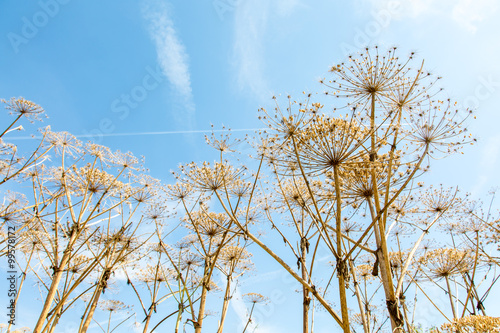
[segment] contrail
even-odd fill
[[[102,137],[130,136],[153,135],[160,135],[179,134],[200,133],[223,132],[237,132],[252,131],[265,130],[268,128],[254,128],[252,129],[222,129],[218,130],[214,129],[204,130],[197,130],[175,131],[169,131],[149,132],[145,132],[113,133],[109,133],[105,134],[103,133],[98,135],[92,134],[73,135],[77,138],[85,138]],[[12,137],[7,140],[18,140],[37,139],[41,139],[43,136],[23,136],[19,137]]]
[[[147,132],[139,132],[117,133],[102,133],[97,135],[93,134],[87,134],[73,135],[77,138],[83,138],[106,137],[129,136],[154,135],[158,135],[181,134],[200,133],[223,132],[238,132],[266,130],[269,130],[269,128],[253,128],[249,129],[218,129],[196,130],[174,131],[169,131]],[[43,136],[22,136],[18,137],[11,137],[7,140],[20,140],[37,139],[41,139]],[[378,127],[385,127],[389,124],[381,124],[383,125],[378,125]],[[406,126],[411,125],[408,123],[404,123],[400,126]]]

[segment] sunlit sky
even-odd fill
[[[52,0],[30,1],[4,0],[0,2],[0,98],[24,97],[44,107],[49,117],[43,124],[25,125],[26,131],[11,134],[11,138],[28,136],[40,125],[51,125],[54,131],[67,131],[85,140],[92,139],[109,147],[143,156],[152,175],[167,182],[172,181],[168,173],[180,163],[216,158],[204,143],[202,132],[214,127],[220,129],[223,125],[237,131],[264,127],[257,118],[258,107],[273,107],[271,97],[275,94],[298,96],[303,92],[321,92],[325,90],[318,82],[334,64],[367,45],[398,46],[401,58],[416,50],[419,61],[425,58],[425,69],[443,77],[441,83],[450,98],[476,110],[477,119],[470,122],[470,129],[479,140],[477,145],[465,149],[464,154],[433,162],[427,180],[461,188],[477,197],[484,196],[492,187],[500,185],[500,175],[497,170],[500,145],[500,111],[500,37],[499,2],[494,0],[378,0],[335,1],[275,0],[219,0],[197,1],[138,0],[106,1]],[[269,321],[269,328],[262,326],[259,332],[276,331]],[[2,114],[0,118],[3,124],[7,118]]]

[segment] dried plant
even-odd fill
[[[433,86],[439,79],[423,70],[423,62],[415,67],[413,53],[405,60],[398,59],[395,48],[384,54],[374,47],[331,68],[331,79],[320,81],[329,89],[328,95],[337,97],[332,114],[325,112],[323,103],[311,102],[311,93],[300,103],[288,96],[284,108],[276,97],[274,110],[260,109],[260,118],[270,129],[257,134],[257,156],[259,164],[250,180],[244,167],[233,166],[230,161],[231,150],[223,138],[209,141],[220,153],[220,162],[184,165],[178,177],[180,183],[214,199],[244,236],[262,248],[302,285],[304,299],[303,332],[309,332],[309,301],[312,296],[322,305],[347,333],[350,329],[347,291],[353,279],[362,317],[367,320],[365,308],[371,305],[359,285],[356,269],[357,257],[365,252],[373,257],[371,273],[378,275],[386,301],[385,307],[394,333],[412,328],[404,295],[417,277],[418,265],[414,258],[431,229],[452,215],[458,203],[456,191],[430,188],[426,194],[412,194],[421,184],[415,184],[415,179],[427,171],[431,160],[459,151],[463,146],[474,141],[464,125],[469,113],[456,110],[454,103],[439,98],[441,92]],[[318,291],[313,273],[316,253],[320,246],[329,250],[336,260],[327,280],[337,279],[340,315]],[[282,257],[254,234],[247,218],[239,213],[243,203],[250,212],[250,206],[262,207],[262,213],[290,251],[290,257]],[[420,230],[414,246],[408,250],[400,248],[405,227],[413,231]],[[237,182],[246,182],[245,192],[249,197],[235,199],[231,192]],[[286,261],[296,260],[299,273],[295,272]],[[362,327],[366,333],[370,326],[366,321]],[[324,288],[325,292],[331,287],[329,282]],[[282,226],[283,215],[288,222]],[[360,277],[367,282],[368,274]],[[269,167],[269,176],[264,167]]]
[[[268,128],[253,137],[254,154],[243,163],[237,146],[242,140],[233,138],[231,131],[204,138],[217,154],[216,161],[183,164],[173,174],[177,182],[166,186],[144,174],[142,164],[131,153],[111,152],[108,148],[91,143],[85,144],[68,133],[55,133],[46,128],[38,146],[27,158],[19,158],[16,146],[2,141],[22,117],[38,120],[44,109],[21,98],[3,102],[16,118],[0,135],[0,185],[13,178],[31,185],[32,193],[6,193],[0,207],[3,232],[0,245],[5,248],[5,225],[16,225],[22,257],[17,261],[23,273],[22,285],[28,275],[37,279],[45,301],[33,332],[54,332],[61,317],[79,301],[86,305],[78,331],[86,332],[100,305],[112,314],[122,305],[102,302],[101,297],[122,275],[139,303],[142,332],[152,332],[171,323],[176,333],[190,327],[200,333],[206,319],[219,307],[217,333],[223,332],[239,277],[253,269],[250,250],[259,247],[301,285],[302,333],[313,332],[316,304],[328,313],[344,332],[416,332],[419,326],[414,314],[422,294],[446,322],[440,327],[443,332],[496,331],[499,322],[485,313],[484,301],[498,280],[500,220],[492,211],[494,192],[488,209],[451,187],[425,185],[420,179],[435,161],[455,153],[475,141],[465,128],[470,110],[461,110],[436,87],[439,78],[424,70],[424,62],[417,62],[413,53],[402,59],[394,47],[383,53],[376,47],[367,49],[332,67],[327,78],[320,81],[327,90],[324,97],[309,93],[300,99],[274,97],[274,107],[259,109],[259,117]],[[267,300],[262,294],[250,293],[243,297],[252,304],[243,333],[251,328],[254,306]],[[438,306],[426,288],[431,285],[441,289],[449,297],[449,306]],[[321,262],[324,257],[332,258],[328,266]]]
[[[129,263],[142,243],[139,227],[143,219],[138,217],[140,207],[154,194],[157,182],[141,175],[137,160],[130,153],[124,154],[120,152],[112,153],[108,148],[89,143],[85,144],[66,132],[55,133],[46,128],[43,133],[40,143],[26,160],[18,159],[16,146],[3,147],[10,151],[10,160],[4,170],[2,183],[15,178],[31,187],[30,195],[23,196],[11,194],[7,195],[1,207],[2,229],[9,225],[15,225],[18,239],[18,250],[23,254],[24,260],[17,256],[19,268],[23,266],[19,289],[28,275],[38,280],[44,303],[33,332],[53,332],[63,314],[85,294],[92,294],[80,331],[85,332],[91,321],[101,295],[105,290],[114,270]],[[5,102],[9,110],[17,117],[2,135],[7,134],[12,126],[22,117],[38,120],[44,109],[33,103],[20,98]],[[82,291],[79,287],[84,283],[90,282],[90,286]],[[47,158],[52,150],[54,154],[49,162]],[[2,238],[1,243],[5,245],[6,239]]]

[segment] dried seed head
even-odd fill
[[[30,120],[32,123],[34,119],[35,120],[41,121],[41,115],[45,112],[42,107],[32,102],[27,100],[22,97],[12,98],[8,101],[3,99],[1,101],[6,104],[6,109],[10,110],[10,114],[14,115],[23,116]]]

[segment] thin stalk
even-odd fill
[[[250,312],[249,317],[245,326],[242,332],[243,333],[245,333],[246,330],[251,321],[252,314],[256,303],[254,302],[252,305],[251,311]]]
[[[331,307],[328,303],[319,293],[314,286],[305,281],[287,264],[258,238],[254,235],[238,221],[236,217],[230,214],[225,205],[216,191],[213,193],[215,193],[222,207],[228,215],[235,223],[242,232],[256,244],[260,247],[269,255],[276,261],[293,277],[300,283],[308,289],[318,300],[324,307],[327,311],[337,322],[342,328],[343,326],[342,319]]]
[[[434,219],[427,227],[422,233],[418,239],[415,243],[407,258],[404,266],[401,273],[401,277],[399,279],[396,290],[395,294],[398,295],[401,291],[404,278],[413,257],[424,237],[435,222],[442,216],[443,212],[440,212]]]
[[[365,307],[361,296],[361,292],[359,288],[359,284],[357,280],[355,269],[354,264],[353,266],[352,260],[349,259],[349,263],[351,270],[351,274],[353,278],[353,283],[355,288],[355,292],[357,299],[363,326],[364,332],[365,333],[370,333],[369,326],[368,322],[367,324],[367,319],[365,311]]]
[[[0,138],[4,136],[9,130],[23,115],[24,114],[19,114],[21,115],[18,115],[16,119],[0,134]]]
[[[478,259],[479,259],[479,252],[478,254],[479,248],[479,235],[477,230],[476,233],[476,244],[474,266],[473,265],[472,277],[470,278],[471,282],[471,286],[468,289],[467,295],[462,314],[462,318],[463,317],[466,311],[467,306],[469,298],[471,298],[472,289],[474,285],[474,283],[473,283],[476,271]],[[472,299],[471,302],[472,306],[474,309],[473,301]],[[464,280],[467,285],[467,282],[464,278]]]
[[[177,310],[175,311],[164,318],[157,324],[154,326],[150,332],[150,333],[154,332],[157,327],[167,319],[176,313],[180,312],[180,310]],[[177,332],[178,327],[177,326],[175,332]]]

